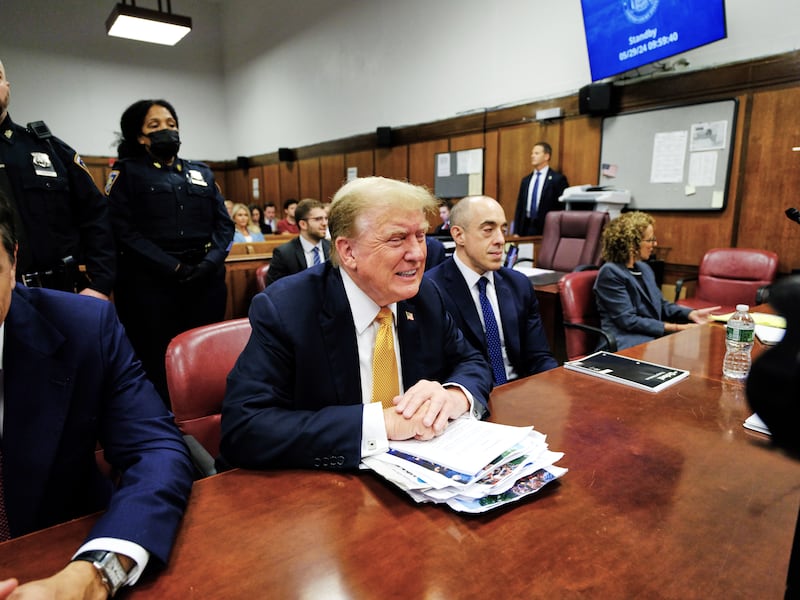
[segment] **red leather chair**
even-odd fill
[[[166,353],[166,372],[168,389],[175,420],[182,433],[193,436],[212,457],[218,456],[221,433],[221,409],[226,387],[226,377],[249,339],[251,328],[248,318],[241,318],[195,328],[180,334],[171,340]]]
[[[269,263],[265,263],[257,268],[256,273],[256,279],[258,293],[264,290],[267,284],[267,278],[269,267]]]
[[[676,283],[675,303],[696,309],[719,305],[723,307],[719,312],[729,312],[734,309],[736,304],[744,303],[752,306],[757,303],[757,295],[760,288],[770,285],[775,279],[779,261],[776,253],[764,250],[740,248],[715,248],[706,252],[699,266],[698,276],[679,279]],[[693,280],[697,281],[694,294],[691,298],[679,299],[685,282]]]
[[[601,251],[601,237],[603,229],[609,221],[609,213],[594,211],[551,211],[546,214],[541,247],[534,261],[539,268],[570,272],[580,265],[600,265]]]
[[[617,350],[616,340],[610,332],[603,331],[600,327],[600,318],[597,311],[593,288],[597,275],[597,270],[584,270],[565,274],[558,282],[559,293],[562,309],[566,352],[568,360],[575,360],[592,353],[597,349],[601,349],[613,352]],[[604,344],[599,344],[601,337]]]

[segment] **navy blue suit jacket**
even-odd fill
[[[494,277],[505,344],[509,361],[520,379],[559,366],[550,351],[533,287],[527,276],[504,267],[494,272]],[[440,289],[448,311],[469,342],[483,353],[485,360],[489,361],[485,335],[479,315],[466,282],[452,257],[426,274]]]
[[[361,459],[362,395],[355,327],[339,269],[327,262],[278,281],[254,297],[250,308],[251,336],[228,378],[222,413],[221,454],[230,464],[251,468],[284,467],[351,469],[357,467]],[[440,294],[431,282],[423,280],[417,296],[397,303],[397,328],[404,389],[423,379],[461,384],[473,394],[476,408],[484,411],[492,383],[491,371],[482,356],[468,344],[446,312]]]
[[[271,284],[283,277],[300,272],[307,268],[307,264],[304,251],[299,236],[275,248],[270,262],[270,266],[267,275],[267,285]],[[323,252],[323,261],[328,260],[330,256],[331,241],[324,239],[322,240]]]
[[[5,321],[4,376],[3,476],[7,511],[12,534],[16,536],[106,508],[88,538],[113,537],[138,543],[161,561],[166,562],[191,489],[192,466],[185,446],[171,415],[142,371],[111,303],[82,296],[18,285],[12,294],[10,309]],[[106,460],[121,473],[113,491],[110,480],[100,475],[94,455],[98,440],[104,449]]]
[[[691,308],[683,307],[665,300],[657,283],[651,267],[644,262],[638,261],[634,265],[642,274],[643,290],[637,282],[636,278],[625,265],[617,263],[606,263],[600,268],[594,287],[596,302],[603,330],[613,333],[616,339],[618,349],[623,349],[661,337],[665,334],[664,321],[687,321]]]
[[[559,198],[568,186],[567,178],[562,174],[549,167],[544,182],[539,181],[543,185],[535,218],[530,220],[527,216],[527,207],[528,191],[533,172],[523,178],[520,185],[514,219],[514,233],[521,236],[534,235],[541,235],[543,231],[546,213],[550,211],[563,209],[564,205],[559,202]]]

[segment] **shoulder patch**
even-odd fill
[[[120,173],[120,170],[112,170],[109,174],[104,189],[105,195],[108,196],[114,184]]]
[[[77,166],[81,168],[91,177],[91,174],[88,169],[81,157],[76,151],[73,158],[73,161]]]

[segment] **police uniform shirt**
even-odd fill
[[[43,271],[59,267],[68,256],[85,265],[91,288],[108,295],[113,287],[115,272],[115,255],[106,200],[95,184],[79,155],[59,138],[40,139],[31,131],[14,123],[8,114],[0,127],[0,161],[6,174],[12,204],[16,209],[24,229],[19,235],[21,241],[18,257],[17,278],[28,272]]]
[[[177,158],[172,165],[165,165],[148,156],[118,160],[107,181],[106,190],[109,200],[112,225],[120,251],[134,254],[133,260],[145,259],[148,267],[154,264],[168,274],[172,274],[180,261],[174,257],[181,253],[199,251],[203,253],[203,260],[208,260],[218,266],[222,266],[233,239],[234,225],[227,212],[223,198],[216,184],[211,169],[204,163]]]

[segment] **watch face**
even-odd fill
[[[112,552],[107,552],[103,558],[97,563],[106,575],[112,588],[112,593],[117,591],[127,580],[128,574],[122,566],[116,554]]]

